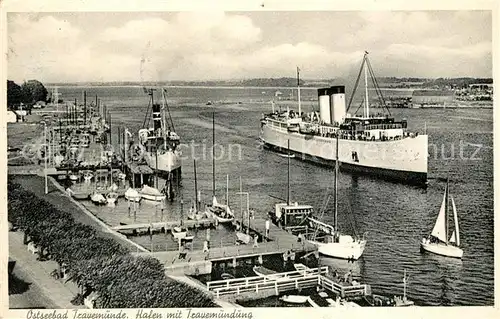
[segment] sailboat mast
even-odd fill
[[[242,228],[241,228],[243,231],[243,225],[244,219],[242,203],[242,183],[241,176],[239,177],[240,187],[240,192],[239,190],[240,196],[240,206],[241,220],[241,224]]]
[[[194,164],[194,178],[195,192],[195,213],[199,212],[198,211],[198,197],[197,182],[197,178],[196,163],[196,159],[193,160]]]
[[[229,207],[229,176],[227,173],[226,180],[226,206]]]
[[[365,84],[365,116],[366,118],[369,117],[369,106],[368,87],[368,72],[366,63],[368,52],[365,52],[364,60],[364,66]]]
[[[287,144],[287,157],[288,161],[287,178],[287,205],[290,205],[290,142],[288,139]]]
[[[337,232],[338,226],[337,216],[338,206],[338,198],[337,194],[338,182],[339,154],[339,132],[337,132],[336,139],[336,154],[335,163],[334,184],[334,231]]]
[[[449,223],[448,221],[449,211],[449,174],[447,177],[446,191],[445,194],[446,194],[445,205],[445,221],[446,219],[445,226],[445,234],[446,244],[448,244]]]
[[[300,70],[298,66],[297,69],[297,89],[298,107],[299,117],[300,119],[302,115],[301,108],[301,103],[300,86]]]
[[[403,300],[406,300],[406,287],[407,283],[406,270],[404,270],[404,275],[403,282],[404,286],[403,289],[404,287],[403,296]]]
[[[215,112],[213,112],[212,115],[212,159],[212,172],[213,177],[212,184],[213,198],[215,198]]]

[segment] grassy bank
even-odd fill
[[[47,258],[56,261],[60,267],[54,273],[61,274],[62,267],[67,270],[68,280],[73,280],[82,290],[74,299],[75,304],[82,304],[83,298],[94,292],[97,297],[96,306],[102,308],[213,307],[215,303],[202,292],[187,285],[173,280],[166,276],[163,265],[156,259],[130,256],[130,247],[126,247],[116,241],[114,237],[102,231],[96,230],[86,216],[73,204],[58,192],[53,192],[47,196],[43,195],[43,187],[37,184],[44,181],[39,177],[8,177],[8,220],[25,233],[25,243],[32,241],[40,248],[40,259]]]

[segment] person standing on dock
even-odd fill
[[[256,248],[258,247],[258,236],[257,233],[254,237],[254,242],[253,247]]]
[[[209,253],[208,241],[206,239],[204,242],[203,249],[203,253]]]
[[[265,223],[265,235],[267,241],[269,238],[270,222],[268,218]]]

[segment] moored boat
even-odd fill
[[[338,214],[337,210],[338,202],[337,190],[338,186],[338,152],[336,156],[334,180],[334,225],[332,226],[324,223],[311,217],[309,217],[310,224],[315,230],[312,237],[307,239],[310,242],[318,247],[318,252],[323,255],[336,258],[356,260],[360,258],[364,251],[366,244],[366,240],[363,238],[355,238],[351,235],[341,234],[338,227]],[[324,233],[322,237],[317,237],[318,232]],[[337,153],[338,151],[338,137],[336,138],[337,144]],[[326,201],[328,205],[329,196]]]
[[[142,198],[139,192],[136,190],[132,188],[128,188],[125,192],[124,195],[127,200],[134,202],[140,202]]]
[[[166,196],[165,194],[161,193],[158,189],[151,187],[147,185],[144,185],[142,189],[139,192],[141,198],[152,201],[160,201],[165,200]]]
[[[222,204],[218,203],[216,196],[215,181],[215,127],[215,113],[212,113],[212,176],[212,204],[207,206],[208,211],[214,219],[216,219],[218,223],[229,223],[234,221],[234,215],[229,206],[229,191],[228,193],[229,185],[229,177],[227,174],[226,187],[226,204]]]
[[[278,272],[267,268],[262,266],[254,266],[253,269],[254,273],[258,275],[259,276],[267,276],[277,274]]]
[[[112,192],[108,192],[106,195],[107,204],[111,206],[114,206],[117,201],[118,195],[118,193],[111,191]]]
[[[187,229],[182,227],[174,227],[172,231],[172,234],[175,239],[177,239],[177,240],[186,238],[187,234]]]
[[[281,297],[280,296],[280,300],[286,302],[286,303],[301,304],[308,302],[309,298],[309,296],[297,295],[285,295]]]
[[[92,202],[97,205],[103,205],[107,203],[107,200],[101,193],[95,192],[90,197]]]
[[[170,114],[166,100],[166,93],[165,89],[161,89],[162,97],[162,105],[154,102],[154,89],[144,89],[150,96],[151,113],[149,111],[149,105],[145,117],[152,113],[153,127],[140,129],[138,133],[139,142],[145,150],[140,155],[145,161],[149,167],[159,174],[168,176],[175,173],[180,173],[181,167],[181,152],[179,148],[180,138],[174,130],[174,126]],[[168,121],[166,115],[166,114],[168,114]]]

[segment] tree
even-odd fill
[[[36,80],[30,80],[22,84],[21,88],[23,97],[23,102],[29,106],[33,105],[39,101],[47,101],[48,92],[46,88],[44,87],[42,83]]]
[[[14,82],[9,80],[7,80],[7,105],[8,107],[12,107],[21,103],[23,99],[21,87]]]

